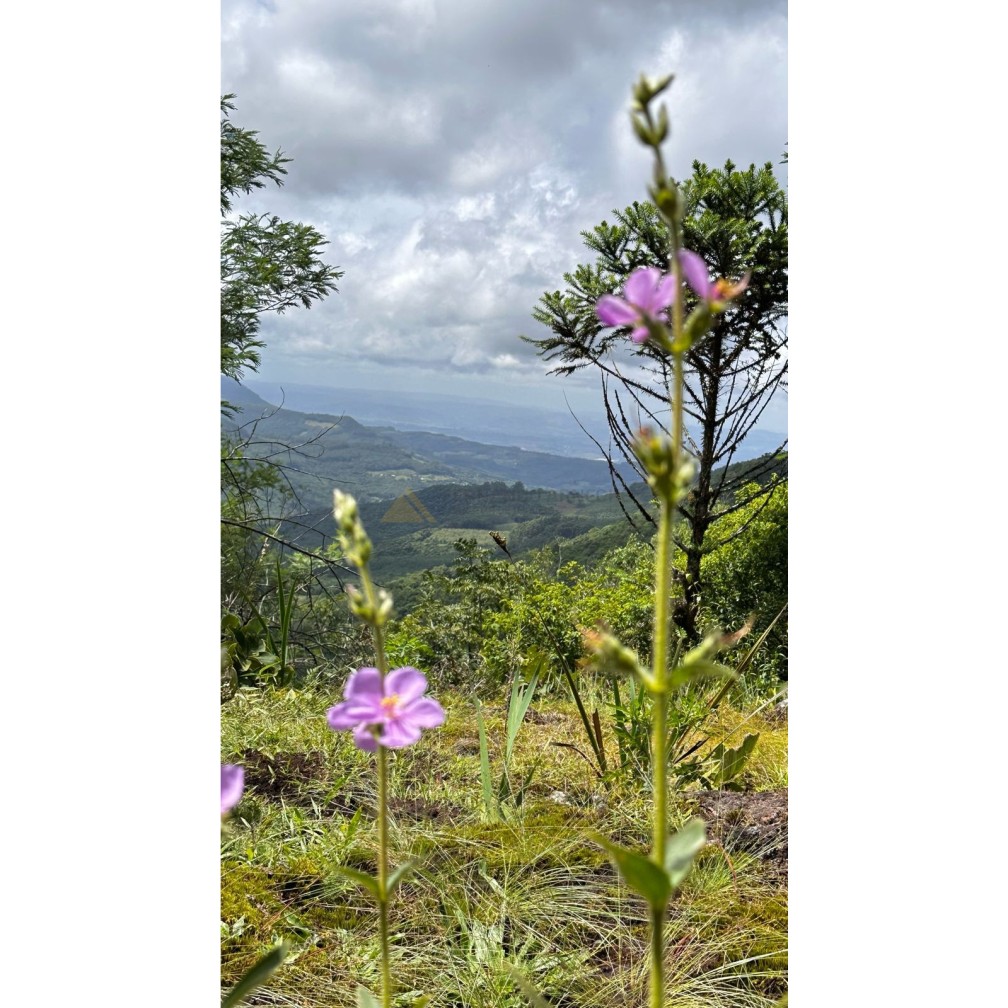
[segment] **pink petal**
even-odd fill
[[[354,728],[367,718],[349,702],[344,702],[330,708],[327,713],[328,726],[334,730],[342,730]]]
[[[646,309],[650,304],[662,273],[655,266],[636,269],[627,279],[624,286],[624,297],[630,304]]]
[[[420,727],[415,725],[404,719],[397,719],[386,724],[380,739],[382,745],[388,748],[402,748],[417,742],[421,735]]]
[[[221,815],[227,814],[239,801],[243,792],[244,784],[244,768],[240,765],[231,765],[221,764]]]
[[[403,667],[391,671],[385,679],[384,690],[385,696],[398,695],[402,704],[406,704],[422,696],[427,688],[427,680],[417,669],[410,667]]]
[[[359,749],[370,752],[376,752],[378,744],[368,725],[361,725],[353,730],[353,739],[355,746]]]
[[[344,691],[344,695],[347,700],[361,701],[375,703],[380,703],[382,696],[382,678],[378,669],[373,667],[361,667],[350,676]]]
[[[420,728],[431,728],[439,726],[444,723],[446,715],[440,704],[431,697],[422,697],[406,705],[401,712],[398,721],[406,721]]]
[[[709,299],[711,288],[711,283],[706,265],[703,259],[696,253],[682,248],[679,252],[679,259],[682,272],[690,286],[698,296],[704,299]]]
[[[649,329],[642,327],[633,329],[631,333],[631,340],[638,344],[646,343],[650,335]]]
[[[660,309],[668,308],[675,300],[677,291],[675,279],[674,275],[668,274],[663,277],[660,282],[654,295],[653,304],[653,310],[655,313]]]
[[[639,313],[633,308],[621,299],[611,295],[604,295],[598,302],[596,306],[597,317],[607,326],[621,326],[631,324],[637,320]]]

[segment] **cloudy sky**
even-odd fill
[[[331,240],[327,260],[345,271],[337,293],[309,311],[293,311],[265,322],[262,379],[394,389],[415,388],[563,406],[563,395],[580,407],[597,400],[596,379],[550,377],[532,348],[517,338],[546,332],[530,315],[542,291],[562,287],[562,274],[588,258],[579,234],[635,199],[645,198],[650,159],[628,127],[630,87],[639,74],[677,74],[667,99],[673,132],[665,154],[673,176],[687,176],[694,158],[715,165],[773,162],[784,185],[787,167],[778,165],[787,140],[787,24],[785,0],[367,0],[222,0],[222,92],[236,93],[235,124],[260,131],[261,141],[293,158],[283,190],[265,189],[237,206],[312,223]],[[783,400],[763,420],[768,429],[786,429]]]

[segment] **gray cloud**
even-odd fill
[[[262,190],[238,209],[260,209],[312,223],[330,238],[329,260],[347,271],[338,293],[310,311],[291,312],[266,324],[263,377],[294,379],[308,370],[319,382],[384,368],[389,386],[419,379],[444,389],[465,376],[483,389],[538,386],[556,396],[578,381],[544,378],[544,366],[518,337],[541,329],[529,316],[542,290],[562,286],[562,274],[585,257],[579,233],[644,193],[650,164],[628,127],[629,87],[640,72],[677,74],[667,98],[674,131],[667,159],[674,175],[686,175],[694,158],[712,163],[778,161],[786,139],[786,4],[782,2],[640,2],[417,0],[290,0],[270,5],[243,0],[223,0],[222,89],[237,94],[236,123],[259,130],[263,141],[294,158],[284,190]]]

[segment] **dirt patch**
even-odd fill
[[[321,752],[288,753],[279,752],[271,756],[253,749],[245,749],[240,760],[245,769],[245,786],[266,798],[294,801],[303,798],[304,785],[326,780],[327,775],[326,756]]]
[[[389,798],[389,810],[395,815],[415,821],[423,821],[443,824],[456,822],[465,815],[465,810],[459,806],[448,803],[431,801],[423,798]]]
[[[713,791],[697,793],[698,812],[707,822],[708,836],[722,844],[729,854],[740,851],[758,856],[766,867],[768,879],[777,884],[786,884],[788,867],[788,822],[787,789],[761,792]]]

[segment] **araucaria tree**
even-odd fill
[[[685,445],[698,461],[697,483],[678,509],[684,524],[675,544],[685,554],[685,570],[677,572],[681,596],[675,607],[675,620],[691,641],[699,638],[698,616],[701,599],[701,558],[730,539],[718,536],[718,521],[769,491],[767,476],[771,468],[780,469],[778,451],[726,470],[776,392],[787,385],[787,198],[769,164],[740,171],[729,161],[719,170],[695,161],[691,178],[677,184],[684,200],[683,245],[699,254],[713,277],[752,277],[746,291],[714,319],[709,335],[684,356]],[[615,292],[632,272],[641,267],[667,268],[667,234],[657,208],[651,202],[635,203],[581,235],[597,259],[564,275],[566,290],[544,293],[532,316],[552,331],[547,337],[525,339],[536,346],[541,357],[555,364],[551,373],[565,376],[586,367],[597,369],[611,436],[610,445],[599,445],[609,458],[614,488],[630,502],[629,520],[634,513],[653,523],[647,504],[614,465],[623,459],[644,478],[644,469],[630,447],[638,428],[661,425],[667,407],[670,376],[667,360],[650,342],[634,343],[627,357],[629,327],[603,328],[594,308],[601,297]],[[747,497],[735,491],[760,480],[765,486]],[[685,310],[691,311],[700,301],[690,289]]]

